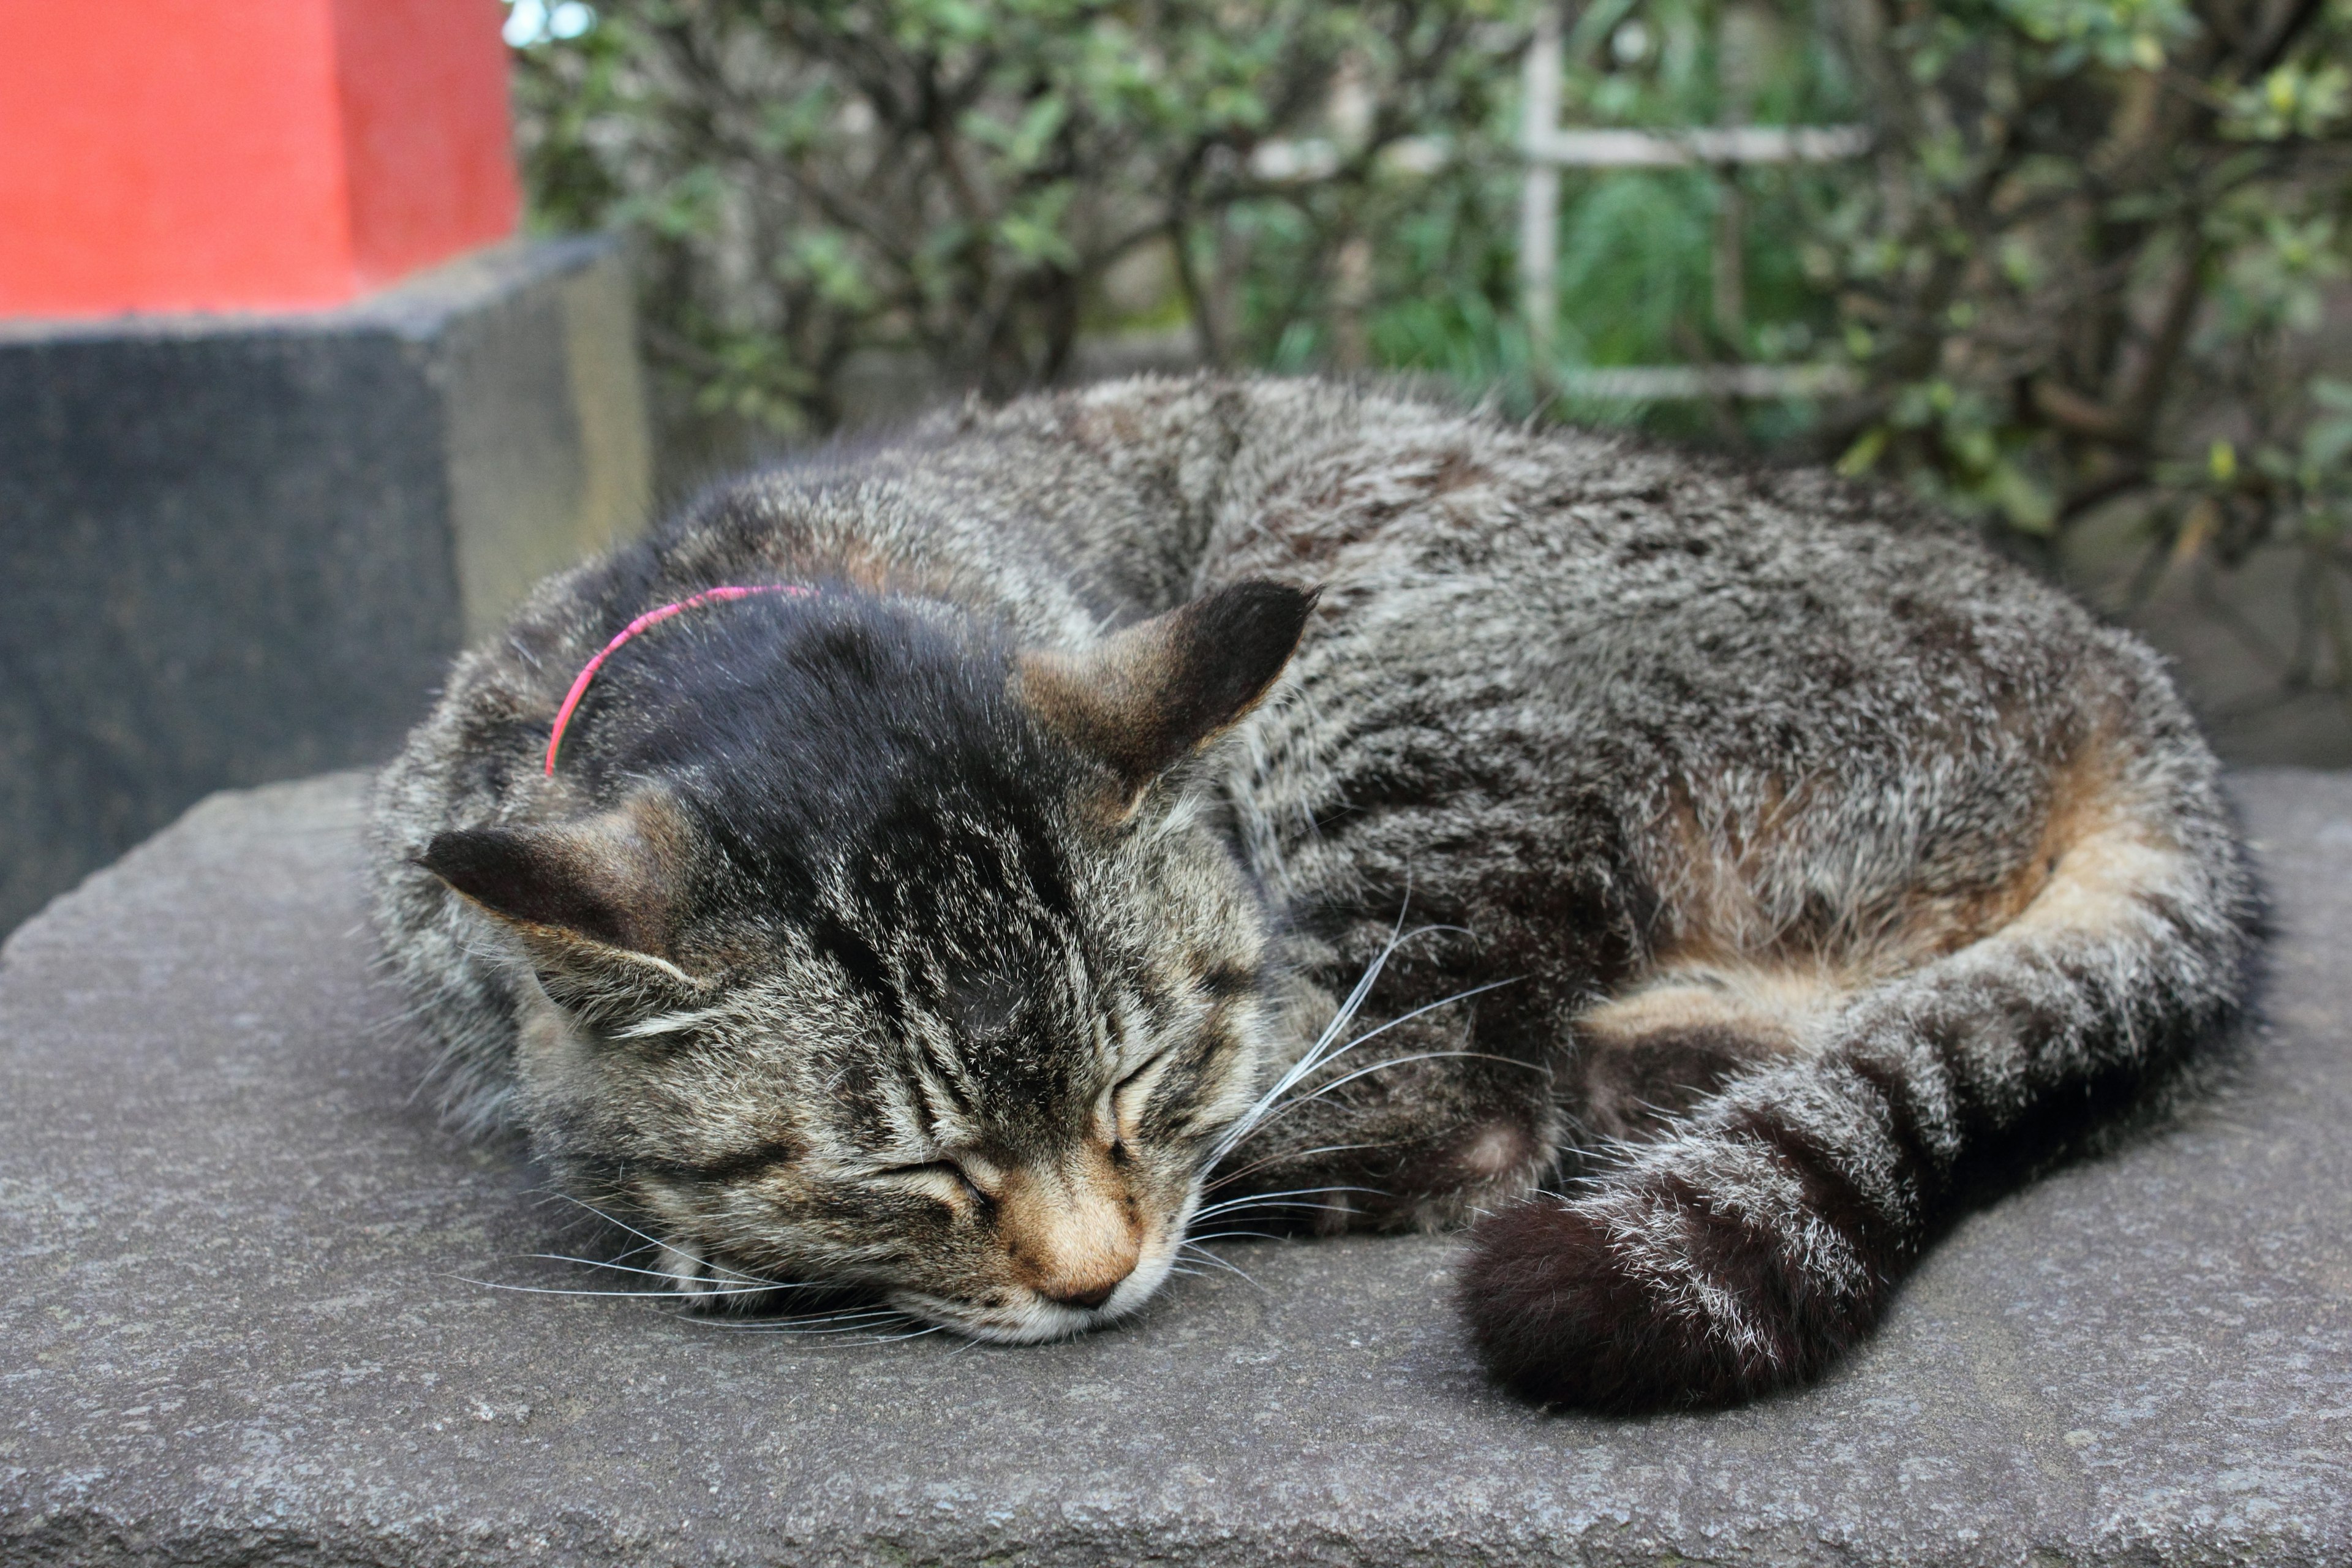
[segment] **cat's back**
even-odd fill
[[[1907,737],[2080,709],[2084,700],[2131,703],[2155,667],[2136,642],[2100,626],[2064,595],[1990,552],[1959,523],[1901,496],[1820,473],[1730,463],[1607,432],[1530,428],[1427,403],[1312,382],[1260,384],[1222,497],[1196,586],[1263,574],[1322,586],[1325,599],[1301,671],[1341,700],[1454,715],[1511,708],[1510,721],[1562,725],[1590,742],[1656,742],[1677,752],[1788,771],[1869,752],[1916,751]]]
[[[1226,774],[1256,865],[1292,910],[1353,910],[1368,942],[1405,890],[1433,917],[1503,925],[1523,914],[1531,933],[1620,927],[1625,952],[1640,948],[1644,908],[1708,858],[1767,879],[1794,920],[1824,888],[1840,919],[1870,920],[1914,886],[1990,887],[2015,869],[2074,772],[2125,770],[2206,813],[2212,764],[2155,656],[1945,518],[1904,498],[1817,473],[1741,466],[1610,433],[1534,429],[1421,402],[1315,383],[1259,384],[1217,508],[1199,586],[1256,575],[1320,585],[1324,597],[1281,697],[1251,718]]]

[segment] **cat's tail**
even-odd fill
[[[2055,1120],[2133,1089],[2230,1017],[2243,992],[2254,923],[2252,887],[2207,769],[2203,778],[2121,802],[2068,843],[2039,893],[2011,923],[1946,956],[1853,994],[1807,1029],[1804,1049],[1732,1082],[1656,1142],[1631,1146],[1613,1165],[1565,1195],[1538,1195],[1487,1217],[1475,1229],[1461,1298],[1475,1340],[1493,1373],[1531,1397],[1618,1411],[1729,1403],[1815,1377],[1874,1325],[1895,1285],[1975,1174],[2046,1138]]]

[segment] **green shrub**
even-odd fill
[[[642,246],[646,346],[667,384],[706,414],[792,433],[835,423],[845,374],[866,350],[911,358],[937,384],[1005,392],[1063,374],[1085,333],[1180,328],[1211,363],[1409,367],[1491,391],[1510,407],[1614,417],[1809,454],[1907,481],[2035,549],[2104,510],[2130,509],[2146,539],[2146,580],[2190,554],[2232,563],[2265,542],[2302,552],[2305,623],[2285,678],[2352,675],[2341,590],[2352,498],[2352,380],[2320,363],[2313,334],[2352,264],[2352,0],[1589,0],[1567,37],[1566,118],[1589,124],[1861,121],[1875,137],[1869,157],[1842,165],[1571,174],[1563,180],[1558,339],[1538,363],[1517,313],[1516,78],[1530,12],[1518,0],[610,0],[592,30],[520,49],[524,144],[535,210],[549,224],[622,227]],[[1717,361],[1832,362],[1852,371],[1858,391],[1821,404],[1604,407],[1558,397],[1569,366]]]
[[[790,431],[824,427],[839,416],[843,371],[862,349],[910,352],[946,382],[1004,393],[1061,374],[1084,331],[1189,321],[1213,361],[1276,358],[1294,323],[1361,317],[1342,236],[1390,219],[1394,143],[1429,129],[1492,124],[1518,36],[1501,0],[632,0],[606,5],[592,31],[521,50],[526,160],[535,208],[553,225],[625,227],[644,243],[646,342],[656,364],[693,384],[703,405]],[[1252,156],[1271,140],[1310,141],[1329,166],[1266,171]]]
[[[2289,513],[2333,531],[2341,524],[2347,474],[2326,432],[2329,392],[2298,343],[2318,321],[2324,285],[2346,273],[2352,199],[2352,139],[2342,58],[2352,41],[2352,11],[2340,5],[2182,4],[2180,0],[1994,0],[1916,8],[1849,0],[1840,23],[1886,138],[1872,178],[1850,182],[1804,254],[1812,276],[1835,298],[1847,341],[1872,381],[1869,394],[1833,415],[1823,433],[1845,445],[1845,466],[1926,476],[1949,501],[1996,514],[2013,530],[2044,534],[2106,501],[2135,493],[2220,538]]]

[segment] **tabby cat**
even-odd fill
[[[940,416],[885,444],[835,450],[719,485],[648,539],[545,583],[502,633],[460,658],[438,705],[380,782],[373,850],[383,943],[442,1046],[454,1110],[470,1124],[520,1124],[565,1187],[662,1242],[656,1268],[688,1298],[715,1301],[748,1279],[840,1281],[928,1321],[1003,1342],[1062,1337],[1130,1314],[1161,1284],[1202,1202],[1252,1195],[1309,1231],[1469,1226],[1459,1301],[1493,1373],[1534,1398],[1615,1410],[1731,1402],[1815,1376],[1867,1331],[1960,1194],[2176,1064],[2238,1004],[2252,941],[2251,889],[2206,750],[2154,655],[1931,514],[1816,474],[1746,471],[1610,435],[1532,430],[1378,391],[1304,380],[1142,379]]]

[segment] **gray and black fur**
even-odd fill
[[[2173,1065],[2237,1005],[2252,938],[2251,892],[2206,750],[2152,654],[1929,515],[1816,475],[1743,472],[1611,436],[1531,431],[1402,398],[1312,382],[1145,379],[940,417],[891,444],[748,476],[715,490],[650,540],[546,584],[500,637],[467,656],[379,793],[379,910],[388,952],[446,1047],[454,1106],[471,1121],[520,1121],[572,1189],[662,1239],[661,1270],[691,1294],[772,1279],[844,1280],[929,1319],[1010,1340],[1069,1332],[1133,1310],[1165,1276],[1206,1189],[1323,1229],[1473,1224],[1461,1300],[1487,1363],[1530,1395],[1612,1410],[1727,1402],[1813,1377],[1862,1335],[1962,1191]],[[631,642],[590,687],[552,781],[538,773],[554,709],[579,667],[636,614],[721,583],[815,587],[702,607]]]

